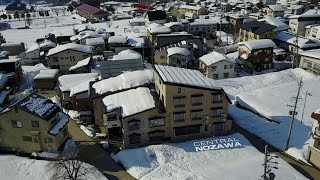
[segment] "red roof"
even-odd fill
[[[98,8],[91,6],[87,4],[81,4],[81,5],[77,7],[77,10],[90,14],[94,15],[99,13],[104,12],[104,11]]]
[[[313,112],[311,116],[312,118],[318,121],[320,121],[320,114],[319,113],[315,113]]]

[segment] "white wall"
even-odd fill
[[[235,64],[226,60],[222,61],[220,61],[214,64],[210,65],[207,69],[205,73],[206,77],[213,79],[215,79],[214,76],[214,74],[216,74],[218,75],[218,79],[225,79],[224,77],[224,73],[228,73],[229,75],[228,79],[229,78],[233,78],[235,77],[235,73],[234,70]],[[215,70],[214,71],[213,67],[216,66]],[[227,68],[225,70],[225,66],[226,64]],[[231,68],[229,67],[232,66]]]

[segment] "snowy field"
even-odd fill
[[[0,155],[0,179],[7,180],[22,180],[20,179],[29,180],[48,180],[52,179],[51,175],[52,176],[54,172],[50,166],[49,162],[47,161],[39,160],[35,160],[22,157],[20,157],[12,155]],[[85,177],[85,179],[90,180],[106,180],[105,176],[104,176],[97,170],[96,169],[93,173]],[[88,166],[92,166],[87,164],[86,164]]]
[[[320,79],[301,69],[294,69],[257,76],[237,78],[234,79],[222,80],[219,83],[223,85],[230,98],[237,101],[242,106],[256,113],[240,109],[233,105],[229,106],[229,113],[234,119],[237,124],[263,139],[277,148],[284,151],[285,149],[291,117],[288,112],[293,109],[286,105],[293,105],[294,101],[292,97],[297,95],[298,85],[297,81],[302,77],[303,81],[303,86],[301,90],[300,98],[298,105],[298,114],[295,119],[289,148],[286,153],[298,159],[306,162],[304,156],[310,135],[311,130],[314,122],[311,118],[311,113],[320,107]],[[303,120],[301,123],[303,112],[303,108],[307,91],[312,95],[307,97]],[[268,121],[267,119],[279,122],[277,123]]]
[[[195,179],[199,180],[203,179],[220,180],[239,180],[260,179],[263,172],[262,164],[265,156],[252,146],[249,141],[240,134],[234,134],[228,136],[189,141],[181,143],[156,145],[148,146],[143,148],[135,149],[123,150],[113,157],[117,161],[124,165],[128,173],[137,179],[145,180],[150,179],[154,180],[159,179],[168,179],[175,180],[186,179],[191,180]],[[281,159],[277,159],[279,169],[273,170],[277,179],[301,180],[306,178]],[[205,144],[209,144],[210,149],[206,148]]]
[[[133,37],[145,36],[147,33],[145,26],[140,26],[132,27],[129,23],[130,19],[117,20],[108,22],[104,22],[91,24],[92,23],[86,23],[82,24],[82,21],[77,18],[72,17],[78,17],[74,14],[70,14],[68,11],[64,16],[61,11],[57,17],[53,12],[49,12],[51,13],[49,17],[34,17],[31,22],[30,29],[15,29],[19,27],[23,27],[26,25],[24,19],[19,20],[13,19],[11,21],[5,20],[0,20],[0,22],[8,22],[11,26],[12,29],[5,30],[1,32],[6,40],[11,43],[24,42],[27,48],[33,45],[38,38],[44,38],[46,34],[53,33],[59,35],[74,35],[73,29],[80,27],[85,26],[91,27],[97,29],[105,29],[109,32],[115,32],[115,35],[125,35]],[[0,9],[3,8],[3,6],[0,6]]]

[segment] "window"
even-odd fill
[[[224,69],[228,69],[228,66],[226,65],[224,65]]]
[[[140,128],[140,120],[133,119],[135,120],[128,121],[129,130],[135,130]]]
[[[184,107],[185,105],[185,97],[174,97],[174,106],[177,107]]]
[[[180,112],[182,113],[174,113],[174,120],[177,121],[184,121],[185,119],[185,112]]]
[[[53,143],[53,138],[45,138],[45,143]]]
[[[196,110],[191,112],[191,116],[192,120],[198,120],[202,119],[202,110]]]
[[[32,142],[32,137],[30,136],[22,136],[23,141],[27,141]]]
[[[224,130],[224,123],[216,123],[218,124],[213,124],[214,131],[218,131],[219,132]]]
[[[224,77],[225,78],[229,78],[229,73],[223,73]]]
[[[219,77],[219,75],[217,74],[213,74],[213,79],[218,79]]]
[[[138,134],[131,134],[133,135],[129,135],[129,138],[130,144],[139,144],[140,142],[140,136],[142,135]]]
[[[233,65],[230,65],[230,69],[234,68],[233,67]]]
[[[22,126],[22,125],[21,121],[17,120],[12,120],[11,123],[12,123],[12,127],[15,128],[21,128]]]
[[[175,134],[175,136],[187,135],[192,134],[200,133],[200,129],[201,125],[191,125],[193,126],[188,126],[178,127],[174,128]]]
[[[166,56],[162,55],[161,54],[160,59],[165,59],[165,57]]]
[[[258,52],[257,51],[252,54],[257,55],[258,55]]]
[[[213,94],[213,101],[214,103],[218,102],[222,102],[223,98],[222,94]]]
[[[180,93],[181,93],[181,88],[177,88],[177,92]]]
[[[165,120],[165,118],[161,117],[157,117],[159,118],[154,118],[149,120],[149,126],[151,127],[155,127],[164,126]]]
[[[107,120],[110,121],[116,121],[117,119],[117,114],[113,113],[115,114],[108,114],[107,116]]]
[[[222,112],[222,108],[217,108],[219,109],[212,109],[211,112],[212,117],[221,117]]]
[[[164,131],[156,131],[149,133],[149,137],[150,141],[154,141],[163,139],[164,137]]]
[[[32,127],[39,127],[39,121],[31,121],[32,125]]]
[[[53,57],[52,60],[52,62],[58,62],[58,57]]]
[[[203,101],[203,95],[198,95],[196,96],[192,96],[191,99],[192,105],[202,105]]]
[[[212,71],[216,71],[217,66],[213,66],[211,67]]]

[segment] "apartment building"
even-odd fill
[[[18,102],[11,106],[0,114],[0,147],[5,149],[12,150],[19,152],[29,153],[42,151],[53,152],[59,152],[62,145],[68,137],[68,128],[67,130],[68,117],[62,113],[59,107],[50,100],[37,94],[33,93],[21,98]]]
[[[298,15],[290,16],[289,19],[289,25],[291,29],[291,31],[289,31],[293,34],[296,34],[300,36],[304,36],[306,32],[306,26],[310,25],[319,24],[320,22],[320,15],[316,14],[301,14],[303,15]]]
[[[320,75],[320,49],[315,49],[313,50],[303,51],[301,54],[300,63],[300,67],[313,73],[316,75]]]
[[[306,26],[305,33],[305,37],[309,39],[319,40],[320,38],[320,24],[312,24],[314,25],[310,25]]]
[[[284,14],[285,10],[281,5],[277,4],[278,5],[271,5],[267,6],[266,11],[266,15],[274,17],[283,17],[285,13]]]
[[[82,45],[73,43],[67,43],[69,44],[60,45],[54,48],[50,49],[46,57],[47,57],[48,65],[49,67],[55,69],[59,69],[61,74],[67,74],[69,71],[70,67],[76,65],[78,61],[85,59],[92,56],[92,48],[89,46]]]

